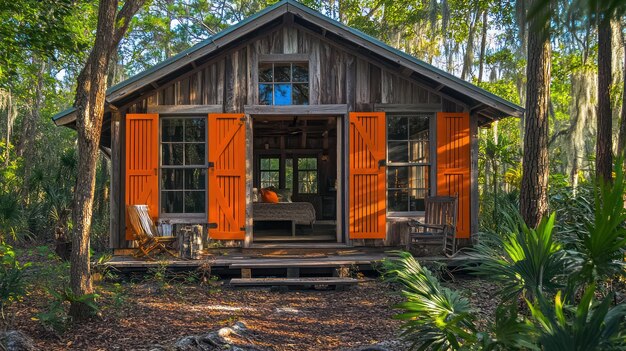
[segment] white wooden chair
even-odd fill
[[[138,243],[138,250],[135,256],[138,257],[145,257],[149,259],[153,259],[152,255],[160,253],[166,253],[174,257],[178,256],[168,248],[176,239],[174,236],[158,236],[157,233],[156,228],[149,214],[147,205],[128,205],[128,214],[130,223]]]

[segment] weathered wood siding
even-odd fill
[[[425,88],[409,77],[407,72],[394,71],[387,67],[360,55],[356,55],[325,38],[297,25],[284,26],[228,51],[213,60],[170,82],[156,88],[154,92],[124,107],[125,112],[137,113],[146,112],[148,105],[224,105],[224,112],[243,112],[244,105],[256,105],[258,98],[257,82],[258,78],[258,65],[266,56],[274,60],[284,54],[285,61],[289,61],[289,55],[300,58],[304,54],[309,59],[310,105],[329,104],[346,104],[354,111],[372,111],[375,104],[441,104],[444,111],[462,111],[465,107],[443,97],[438,92]]]
[[[468,107],[432,89],[427,88],[410,78],[410,71],[393,69],[393,64],[386,64],[360,54],[294,23],[283,26],[226,50],[208,62],[165,84],[154,86],[155,90],[120,108],[120,114],[123,119],[126,113],[147,113],[149,106],[166,105],[222,105],[225,113],[244,113],[244,105],[258,105],[258,64],[264,60],[280,60],[281,54],[288,63],[293,58],[309,58],[309,105],[332,104],[346,104],[349,111],[385,111],[385,104],[395,104],[394,112],[399,112],[397,105],[438,107],[445,112],[458,112],[467,111]],[[353,245],[384,245],[388,246],[403,245],[408,234],[406,223],[401,221],[389,221],[387,225],[387,238],[383,240],[352,240]],[[124,179],[123,167],[118,167],[120,174],[113,174],[113,178]],[[125,146],[123,127],[118,136],[120,145]],[[118,231],[124,231],[118,223],[124,223],[125,218],[119,218],[115,220]],[[120,209],[111,215],[124,217],[124,211]],[[120,191],[124,192],[124,184],[118,184]],[[126,247],[122,242],[118,247]],[[121,150],[122,158],[125,151]],[[118,203],[124,203],[121,198]]]

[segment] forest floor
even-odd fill
[[[22,254],[22,261],[34,262],[27,270],[28,296],[10,308],[15,313],[14,326],[34,339],[37,348],[43,350],[147,350],[157,345],[169,347],[184,336],[205,334],[243,321],[252,333],[252,344],[261,349],[281,351],[294,350],[354,350],[365,346],[382,342],[394,342],[394,351],[406,348],[397,342],[400,322],[391,318],[397,312],[392,306],[403,299],[398,288],[376,279],[363,278],[361,283],[344,291],[326,290],[293,290],[282,292],[269,289],[231,288],[223,280],[213,279],[201,284],[198,275],[180,274],[172,277],[157,271],[147,274],[139,280],[98,281],[95,285],[100,310],[97,316],[84,323],[73,324],[63,321],[68,302],[55,309],[50,291],[62,292],[67,286],[67,263],[62,263],[43,247]],[[477,279],[462,278],[446,282],[448,286],[460,289],[485,315],[481,323],[486,323],[496,304],[492,296],[493,286]]]

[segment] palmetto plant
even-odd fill
[[[468,268],[477,275],[487,277],[491,280],[502,284],[501,296],[505,301],[514,299],[521,295],[537,296],[545,291],[556,291],[562,284],[566,268],[565,252],[558,243],[553,240],[552,233],[556,216],[553,214],[549,217],[544,219],[536,229],[527,228],[520,216],[518,218],[520,230],[516,233],[502,234],[484,234],[482,241],[469,252],[470,259]]]
[[[533,317],[538,325],[538,342],[544,350],[572,351],[603,350],[623,350],[626,346],[626,325],[625,321],[626,311],[626,305],[622,304],[609,308],[613,296],[608,296],[599,303],[594,304],[593,299],[595,291],[595,284],[591,284],[584,293],[577,307],[566,306],[559,290],[554,299],[554,304],[549,303],[543,296],[539,296],[536,303],[527,302]]]
[[[624,255],[626,244],[626,211],[624,207],[625,181],[622,166],[622,160],[617,161],[614,169],[616,176],[612,184],[601,182],[599,188],[595,193],[595,207],[593,220],[586,223],[587,230],[578,231],[573,256],[577,258],[578,270],[576,278],[587,284],[603,279],[612,277],[619,274],[624,275]]]
[[[402,328],[402,336],[412,344],[411,349],[423,350],[428,349],[440,350],[459,349],[463,343],[472,343],[477,340],[473,321],[474,315],[468,299],[461,296],[456,292],[442,286],[430,271],[418,263],[409,252],[392,252],[392,258],[383,261],[383,267],[384,277],[389,281],[400,283],[403,287],[402,293],[407,301],[398,305],[404,312],[394,317],[404,321]]]
[[[536,350],[540,349],[535,345],[536,338],[534,326],[528,321],[519,317],[518,312],[517,303],[500,304],[496,310],[494,323],[491,326],[491,333],[487,333],[483,332],[479,333],[480,343],[476,345],[483,351],[500,350],[515,350],[519,349],[528,350]]]

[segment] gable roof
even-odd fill
[[[195,62],[240,38],[253,32],[288,13],[320,27],[331,33],[339,39],[346,40],[366,50],[392,61],[396,64],[410,70],[425,84],[445,95],[465,102],[471,107],[479,108],[482,113],[491,118],[510,116],[521,117],[524,112],[523,108],[483,89],[388,45],[379,40],[330,18],[294,0],[283,0],[266,8],[238,23],[206,39],[170,58],[106,90],[106,103],[113,104],[123,102],[141,94],[142,90],[167,77],[178,70],[188,66],[195,66]],[[57,126],[72,123],[75,119],[75,108],[71,107],[51,117]]]

